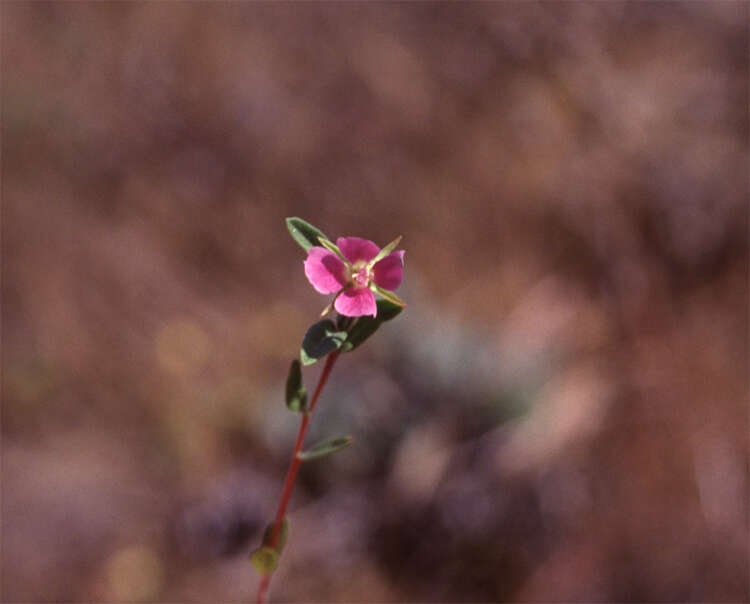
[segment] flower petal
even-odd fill
[[[345,257],[352,263],[360,261],[364,261],[368,262],[374,258],[378,253],[380,249],[374,242],[356,237],[339,237],[336,242],[337,245]]]
[[[349,288],[341,293],[336,299],[334,305],[336,311],[342,315],[352,317],[367,315],[376,316],[377,310],[374,294],[367,288]]]
[[[321,247],[314,246],[309,249],[307,258],[304,262],[304,268],[305,274],[312,286],[319,292],[323,294],[333,293],[338,291],[347,283],[346,268],[343,262],[333,253]]]
[[[403,262],[404,250],[399,250],[393,252],[375,264],[373,268],[373,281],[380,287],[386,290],[394,290],[400,286],[402,280],[404,260]]]

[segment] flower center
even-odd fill
[[[359,288],[368,286],[370,281],[370,272],[365,261],[358,261],[352,265],[350,272],[350,277],[354,286]]]

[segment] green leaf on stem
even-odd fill
[[[301,365],[299,360],[295,360],[291,363],[286,384],[286,405],[289,410],[296,412],[306,412],[307,392],[302,383]]]
[[[275,523],[272,523],[265,529],[262,543],[263,547],[272,547],[280,556],[287,541],[289,529],[289,520],[285,517],[282,522],[277,539],[277,542],[275,546],[271,546],[271,539],[275,525]]]
[[[275,571],[278,565],[279,557],[279,553],[273,548],[265,546],[251,553],[250,560],[257,571],[262,575],[270,575]]]
[[[323,320],[311,326],[306,333],[303,340],[300,354],[300,358],[303,365],[311,365],[328,354],[338,349],[343,345],[347,338],[347,331],[337,331],[334,323],[330,320]]]
[[[352,437],[346,436],[326,440],[316,444],[310,449],[296,453],[299,460],[306,461],[319,459],[337,452],[351,445],[353,441]]]
[[[385,322],[395,318],[403,309],[403,307],[395,303],[385,299],[377,300],[377,312],[376,317],[366,316],[359,317],[350,329],[348,336],[342,348],[343,351],[348,352],[354,350],[375,333],[380,326]]]
[[[306,251],[315,246],[319,246],[319,238],[328,239],[324,233],[312,225],[297,217],[290,217],[286,219],[286,226],[293,239]]]

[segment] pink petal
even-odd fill
[[[377,307],[373,293],[367,288],[349,288],[341,293],[336,299],[334,305],[336,311],[342,315],[347,316],[354,317],[366,315],[376,316],[377,311]]]
[[[380,249],[376,244],[371,241],[355,237],[339,237],[336,242],[343,255],[352,263],[362,260],[367,261],[371,260],[379,253]]]
[[[346,268],[343,262],[333,253],[321,247],[316,246],[309,249],[307,258],[304,262],[304,268],[305,274],[312,286],[319,292],[325,294],[337,292],[347,283]]]
[[[381,260],[377,262],[373,268],[373,281],[381,288],[391,291],[397,289],[401,283],[403,274],[403,257],[405,252],[402,249],[391,253]]]

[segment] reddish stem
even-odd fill
[[[273,548],[277,543],[281,528],[292,493],[297,473],[302,462],[298,455],[301,450],[306,432],[309,424],[310,418],[335,362],[341,352],[337,350],[329,354],[307,411],[303,414],[300,427],[285,480],[279,507],[276,516],[272,533],[267,545]],[[260,584],[257,597],[257,604],[263,604],[270,582],[271,574],[263,576]]]

